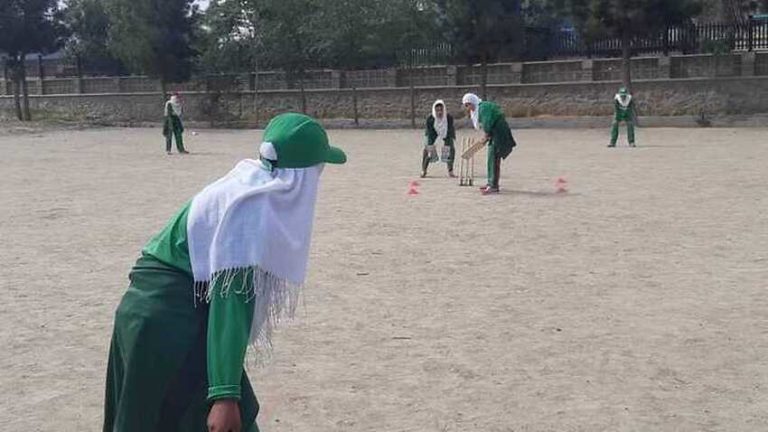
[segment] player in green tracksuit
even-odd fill
[[[184,127],[181,118],[182,112],[182,108],[177,94],[175,94],[165,103],[164,110],[164,117],[163,134],[166,139],[166,151],[170,156],[172,141],[175,137],[177,150],[181,154],[188,154],[184,147],[183,138]]]
[[[494,103],[482,100],[471,92],[463,97],[462,102],[472,120],[474,128],[485,132],[484,141],[488,144],[487,161],[488,184],[480,190],[484,194],[494,194],[499,192],[501,161],[507,158],[516,146],[511,130],[499,106]]]
[[[258,403],[244,369],[245,354],[249,343],[262,350],[269,347],[272,329],[281,316],[292,316],[305,276],[319,179],[325,163],[343,164],[347,159],[342,151],[329,145],[326,133],[315,120],[300,114],[282,114],[267,125],[258,160],[244,159],[228,174],[201,191],[176,214],[165,227],[147,243],[129,276],[130,284],[116,311],[107,372],[103,430],[107,432],[214,431],[255,431]]]
[[[621,121],[626,123],[627,128],[629,147],[636,147],[635,138],[636,111],[635,106],[632,96],[626,88],[622,87],[614,98],[614,116],[611,133],[611,141],[608,147],[615,148],[619,137],[619,129]]]
[[[447,112],[445,104],[443,100],[437,100],[433,105],[431,114],[427,117],[426,122],[425,133],[426,145],[422,154],[422,178],[426,177],[429,165],[433,157],[432,156],[436,151],[434,146],[439,139],[443,142],[442,160],[447,164],[448,174],[449,177],[454,177],[455,142],[456,136],[453,117]]]

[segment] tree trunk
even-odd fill
[[[26,77],[26,66],[25,62],[22,62],[21,70],[21,83],[22,93],[23,111],[23,115],[24,121],[30,121],[31,119],[30,109],[29,102],[29,98],[28,85]],[[22,59],[25,59],[26,55],[22,55]]]
[[[410,93],[410,99],[411,111],[410,109],[411,124],[412,128],[416,129],[416,102],[415,87],[413,83],[413,76],[411,76]]]
[[[488,65],[487,58],[484,54],[483,59],[481,66],[481,92],[483,100],[487,100],[488,96],[487,92],[488,70]]]
[[[307,111],[307,102],[305,90],[304,73],[303,69],[300,73],[300,78],[299,76],[300,84],[301,103],[302,107],[302,113],[306,115]]]
[[[24,119],[21,106],[21,102],[20,95],[21,85],[18,76],[18,70],[14,70],[13,73],[12,83],[13,89],[14,102],[16,113],[18,120],[23,121]]]
[[[13,56],[6,60],[6,69],[9,74],[5,77],[11,81],[11,89],[13,96],[16,115],[19,121],[23,121],[20,97],[20,89],[18,63],[15,56]]]
[[[631,92],[631,40],[628,31],[624,30],[622,32],[622,81],[624,86],[627,90]]]
[[[355,88],[354,85],[352,89],[353,97],[354,122],[356,127],[359,127],[359,121],[358,102],[356,86]]]
[[[167,89],[167,84],[165,80],[161,78],[160,81],[161,95],[164,104],[167,100],[168,98]]]

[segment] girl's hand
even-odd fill
[[[215,401],[208,416],[207,426],[209,432],[241,432],[242,425],[238,401],[231,399],[224,399]]]

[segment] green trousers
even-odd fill
[[[487,148],[487,173],[488,181],[487,185],[493,188],[498,189],[500,180],[501,156],[497,154],[495,146],[490,142]]]
[[[205,303],[195,306],[191,276],[146,255],[137,261],[130,275],[130,285],[117,310],[108,363],[104,412],[103,432],[207,432],[207,417],[210,407],[207,397],[206,343],[208,308]],[[247,376],[243,371],[240,411],[244,431],[257,431],[255,420],[259,407]]]
[[[616,146],[619,136],[619,131],[621,120],[614,120],[612,125],[611,138],[611,145]],[[626,123],[628,136],[628,140],[630,144],[635,144],[635,134],[634,121],[630,119],[623,121]]]
[[[183,133],[184,129],[181,120],[178,116],[170,115],[166,120],[163,133],[166,139],[166,151],[171,153],[172,141],[175,137],[177,151],[181,153],[185,152],[183,141]]]

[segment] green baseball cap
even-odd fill
[[[263,158],[271,161],[276,168],[307,168],[321,163],[344,164],[347,159],[346,154],[340,149],[329,145],[327,134],[323,127],[314,119],[306,115],[295,113],[286,113],[274,117],[266,127],[260,153]]]

